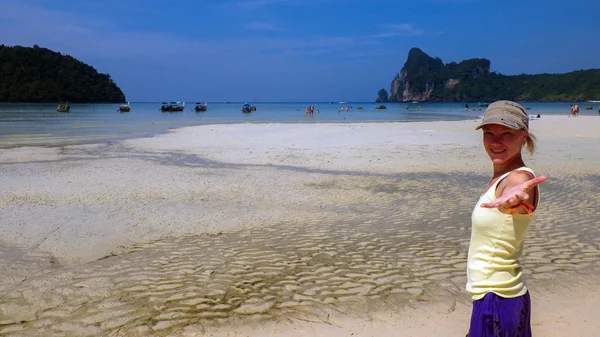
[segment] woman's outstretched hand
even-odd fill
[[[499,208],[510,209],[519,205],[529,198],[529,194],[528,192],[538,185],[542,183],[547,180],[547,176],[540,176],[511,187],[505,190],[504,193],[493,202],[489,203],[482,203],[479,207],[486,208]]]

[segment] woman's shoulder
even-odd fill
[[[533,170],[527,167],[522,167],[512,171],[508,174],[506,178],[507,182],[515,184],[519,184],[521,183],[532,179],[535,178],[535,174]]]

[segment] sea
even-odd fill
[[[0,103],[0,148],[23,146],[51,146],[112,141],[140,137],[148,137],[174,129],[187,126],[212,124],[251,123],[331,123],[374,122],[398,122],[467,120],[480,118],[485,108],[476,103],[469,103],[468,110],[464,103],[385,103],[361,102],[249,102],[258,109],[248,114],[241,113],[241,108],[244,102],[207,102],[208,110],[204,112],[194,112],[194,102],[186,103],[184,112],[160,112],[161,102],[130,102],[131,112],[122,113],[118,111],[119,104],[71,104],[70,113],[57,113],[55,104]],[[522,102],[531,115],[546,115],[569,114],[571,104],[579,104],[581,114],[598,114],[598,103],[586,102]],[[314,114],[310,115],[304,114],[307,106],[314,106]],[[375,109],[381,105],[385,105],[386,109]],[[589,105],[592,109],[586,110]]]

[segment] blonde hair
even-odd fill
[[[522,145],[527,148],[528,153],[531,155],[533,155],[536,147],[536,143],[537,139],[532,133],[528,132],[526,142]]]

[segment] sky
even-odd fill
[[[111,76],[130,101],[246,101],[279,102],[374,101],[380,88],[389,90],[391,82],[402,67],[411,48],[417,47],[433,57],[439,57],[446,63],[472,58],[488,58],[493,70],[503,74],[557,73],[600,67],[600,1],[596,0],[340,0],[28,0],[0,0],[0,44],[43,47],[72,56]]]

